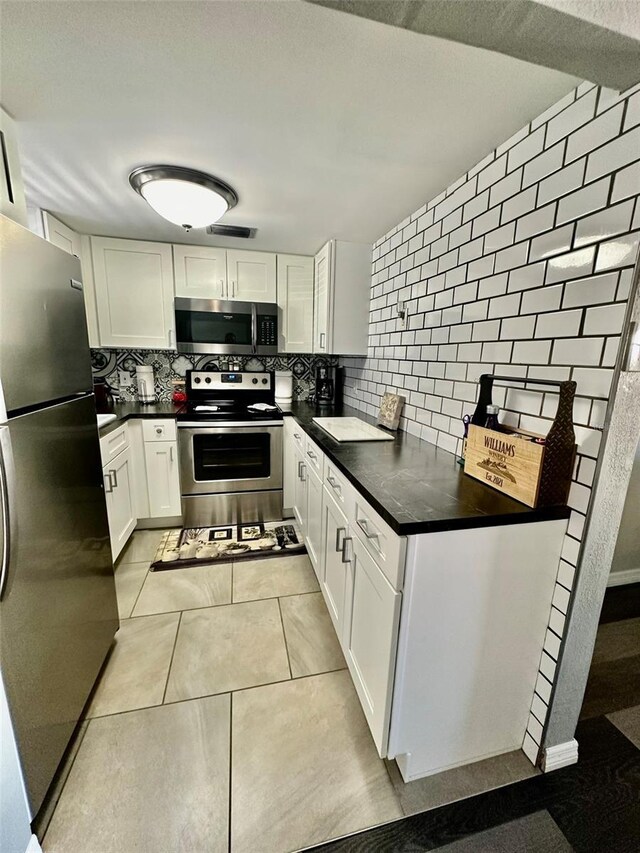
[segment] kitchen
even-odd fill
[[[602,86],[515,59],[431,38],[431,46],[446,44],[441,69],[457,49],[488,93],[509,68],[514,74],[489,119],[451,160],[416,183],[410,170],[385,211],[370,196],[329,218],[318,173],[295,202],[264,200],[248,154],[235,152],[247,176],[230,179],[212,156],[185,170],[189,147],[142,144],[119,155],[112,183],[102,181],[102,203],[63,186],[82,187],[88,129],[100,158],[100,108],[59,62],[55,106],[7,70],[0,92],[8,201],[2,239],[2,378],[9,438],[3,442],[6,587],[2,597],[3,677],[24,781],[31,850],[170,850],[296,850],[420,813],[575,764],[578,747],[566,708],[568,735],[551,742],[573,602],[579,595],[580,542],[588,543],[589,504],[606,445],[605,415],[622,362],[634,294],[638,228],[638,85]],[[343,51],[348,38],[370,51],[382,40],[401,68],[407,51],[421,69],[424,36],[307,4],[219,4],[217,38],[243,33],[246,68],[257,68],[248,19],[257,15],[266,31],[305,37],[319,26],[343,61],[341,83],[354,71]],[[556,452],[557,472],[529,502],[501,493],[462,470],[464,418],[470,419],[467,456],[494,403],[503,429],[546,436],[548,460],[568,405],[571,441]],[[55,51],[56,16],[37,22],[29,3],[3,4],[7,49],[16,69],[36,80]],[[43,630],[30,642],[14,642],[26,617],[54,632],[50,614],[66,612],[77,630],[89,603],[92,657],[82,656],[82,675],[57,671],[71,651]],[[113,76],[129,18],[151,26],[144,4],[128,4],[123,20],[108,22],[108,4],[80,4],[78,27],[102,27],[111,49],[97,52]],[[35,284],[38,269],[56,270],[64,295],[64,342]],[[59,717],[34,721],[26,710],[37,696],[61,697]],[[161,44],[184,4],[165,4],[154,33]],[[207,31],[207,4],[191,4],[190,39]],[[457,114],[440,134],[444,140],[469,106],[444,98],[440,115]],[[37,59],[26,60],[16,45],[27,30],[38,42]],[[67,585],[43,581],[43,564],[65,570]],[[108,110],[125,117],[129,99],[111,90]],[[230,65],[241,101],[252,78]],[[53,110],[67,111],[68,130],[57,137]],[[21,675],[48,657],[50,668],[34,680]],[[273,171],[290,154],[271,148]],[[74,110],[84,113],[83,129],[72,127]],[[64,550],[93,540],[92,551]],[[149,41],[145,59],[162,58]],[[188,189],[182,208],[174,184]],[[70,433],[79,443],[59,451]],[[590,609],[596,626],[601,597]],[[86,507],[77,500],[80,474]]]

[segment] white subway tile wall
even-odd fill
[[[584,83],[496,149],[439,196],[422,207],[374,244],[367,359],[345,358],[345,403],[369,414],[377,413],[383,392],[391,391],[407,397],[401,429],[454,453],[460,453],[463,415],[473,413],[479,375],[490,372],[533,378],[573,379],[578,383],[574,413],[578,453],[569,501],[572,512],[563,551],[523,750],[534,762],[539,749],[560,650],[601,441],[602,429],[640,238],[640,85],[622,95]],[[527,430],[548,431],[558,398],[534,384],[526,389],[496,389],[504,421]],[[407,312],[406,325],[397,317],[396,304],[401,299]]]

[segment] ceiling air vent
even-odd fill
[[[245,227],[219,224],[213,224],[206,227],[206,234],[229,237],[243,238],[248,239],[254,237],[257,229]]]

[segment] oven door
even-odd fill
[[[175,311],[177,351],[185,353],[238,354],[251,354],[255,353],[256,327],[256,312],[253,302],[235,302],[177,297],[175,301]]]
[[[282,451],[283,445],[283,422],[266,422],[258,425],[245,424],[208,426],[193,424],[180,424],[178,433],[182,495],[218,494],[230,492],[282,489],[283,475]]]

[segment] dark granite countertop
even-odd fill
[[[174,418],[181,404],[175,404],[171,402],[163,402],[152,404],[144,404],[136,401],[132,402],[115,403],[107,408],[99,408],[98,414],[116,414],[116,420],[108,423],[100,428],[100,436],[106,435],[125,421],[131,419],[139,419]]]
[[[287,414],[291,415],[379,513],[397,534],[405,535],[569,518],[570,510],[566,506],[532,509],[500,493],[464,474],[454,454],[400,431],[393,442],[337,442],[311,420],[320,413],[308,403],[293,403]],[[355,409],[344,407],[321,412],[322,416],[355,416],[373,425],[374,419]]]

